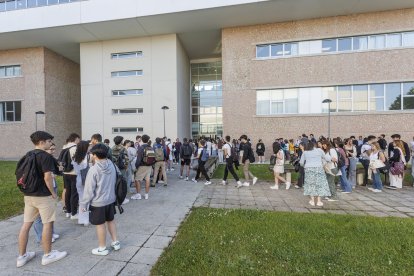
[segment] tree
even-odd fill
[[[414,109],[414,97],[407,97],[405,99],[404,97],[404,102],[403,109],[406,110]],[[401,110],[401,95],[397,97],[394,102],[390,105],[389,110]],[[414,87],[412,87],[409,91],[406,96],[411,95],[413,95],[414,96]]]

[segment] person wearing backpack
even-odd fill
[[[96,226],[96,230],[98,238],[98,248],[92,249],[92,254],[103,256],[110,254],[106,246],[106,231],[109,231],[112,241],[111,245],[112,249],[116,251],[120,249],[121,245],[117,237],[117,232],[114,220],[116,196],[115,191],[115,186],[117,178],[116,173],[116,168],[112,162],[107,159],[108,147],[102,144],[97,144],[90,151],[95,165],[90,167],[85,180],[84,193],[82,198],[80,201],[80,209],[84,212],[90,211],[89,220],[91,224]]]
[[[66,190],[65,195],[66,217],[76,221],[77,219],[79,197],[76,186],[76,173],[73,167],[72,162],[74,156],[76,151],[76,147],[80,140],[80,136],[75,133],[71,133],[67,139],[67,143],[62,150],[58,159],[58,162],[64,166],[63,177],[64,187]]]
[[[82,200],[84,192],[84,187],[87,174],[89,170],[91,161],[88,152],[89,143],[86,141],[80,141],[77,145],[75,154],[72,163],[77,176],[76,181],[76,186],[79,197],[79,200]],[[89,225],[89,212],[82,212],[81,207],[78,214],[78,224],[82,224],[85,226]]]
[[[235,172],[234,170],[233,163],[238,161],[238,158],[237,151],[234,145],[232,145],[231,141],[231,137],[227,135],[225,138],[225,143],[222,148],[223,150],[223,155],[225,159],[226,164],[223,177],[222,184],[225,185],[227,184],[227,179],[229,171],[233,177],[236,181],[237,183],[236,187],[238,188],[242,187],[242,184],[238,176]]]
[[[168,186],[167,182],[166,165],[165,161],[167,160],[167,153],[165,148],[161,143],[161,138],[157,137],[155,140],[155,143],[153,147],[155,154],[155,159],[156,161],[154,167],[154,174],[152,182],[151,187],[155,187],[156,185],[157,177],[159,173],[160,169],[163,177],[163,180],[164,186]]]
[[[187,167],[186,174],[186,179],[184,180],[188,181],[189,179],[190,169],[191,159],[193,152],[193,150],[191,146],[188,142],[188,140],[189,139],[185,138],[183,139],[183,143],[180,148],[181,167],[180,170],[180,179],[183,179],[183,172],[185,168],[186,167]]]
[[[366,138],[366,142],[361,146],[360,153],[360,161],[364,168],[364,179],[363,183],[366,187],[368,184],[368,172],[370,160],[371,148],[371,143],[373,143],[375,141],[376,137],[372,135],[370,135]]]
[[[112,154],[111,147],[109,147],[109,140],[107,139],[104,140],[108,140],[108,143],[103,143],[102,137],[101,134],[97,133],[91,136],[90,143],[90,149],[97,144],[102,144],[108,147],[108,153],[107,158],[110,160],[112,160]],[[88,150],[89,152],[89,149]]]
[[[200,173],[202,173],[206,179],[205,185],[209,185],[212,184],[208,175],[205,168],[205,163],[208,161],[209,155],[208,151],[206,147],[206,141],[202,138],[199,142],[196,159],[198,159],[198,166],[195,178],[192,179],[193,183],[197,183],[200,176]]]
[[[137,152],[137,157],[135,165],[136,169],[135,180],[135,184],[137,193],[130,198],[136,200],[141,200],[141,181],[145,181],[145,193],[144,198],[147,200],[149,197],[150,179],[152,167],[156,162],[154,149],[147,144],[150,139],[148,135],[144,134],[141,138],[142,140],[142,144]]]
[[[247,136],[243,134],[240,138],[241,142],[240,148],[243,148],[242,159],[241,161],[243,165],[243,170],[245,178],[245,183],[244,181],[243,186],[247,187],[250,185],[249,180],[251,177],[253,181],[252,180],[253,185],[255,185],[258,179],[258,178],[253,175],[249,170],[249,167],[250,163],[254,163],[255,161],[254,155],[252,149],[250,145],[247,141]]]
[[[341,187],[342,191],[341,192],[345,194],[348,194],[352,192],[352,184],[348,181],[347,177],[346,170],[349,165],[349,161],[347,157],[346,156],[344,149],[344,144],[341,140],[335,139],[334,138],[334,142],[336,150],[338,154],[338,159],[337,164],[339,171],[338,175],[340,175],[340,179]]]
[[[265,146],[262,140],[263,139],[259,139],[258,143],[256,145],[256,152],[259,158],[259,165],[260,163],[264,163]]]
[[[35,252],[28,252],[27,247],[29,232],[36,218],[40,215],[43,224],[42,237],[42,245],[44,253],[42,260],[42,265],[47,265],[60,260],[66,256],[67,252],[63,251],[51,250],[53,225],[56,218],[57,195],[53,187],[53,173],[57,171],[57,165],[53,156],[46,152],[52,145],[53,136],[46,132],[42,131],[36,131],[29,137],[36,148],[29,152],[18,162],[15,173],[18,186],[24,195],[24,213],[23,218],[24,222],[20,230],[18,241],[19,254],[16,265],[17,267],[21,267],[35,257]]]
[[[121,172],[122,176],[128,179],[127,171],[128,167],[128,162],[129,162],[127,150],[125,148],[122,144],[122,141],[125,139],[121,136],[115,136],[113,140],[115,144],[112,148],[112,160]]]

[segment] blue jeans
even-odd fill
[[[340,180],[341,188],[346,192],[352,192],[352,186],[350,182],[348,180],[346,174],[346,170],[347,166],[344,166],[340,168],[341,173]]]
[[[380,173],[377,169],[376,172],[371,173],[373,174],[373,188],[375,189],[382,190],[383,188],[382,179],[381,181]]]
[[[356,186],[356,171],[358,159],[356,158],[349,158],[350,165],[349,166],[349,176],[348,180],[351,184],[353,188],[354,187]]]

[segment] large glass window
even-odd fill
[[[9,10],[14,10],[18,7],[16,5],[16,0],[6,0],[6,10],[11,11]]]
[[[384,94],[385,96],[384,88],[384,84],[373,84],[371,85],[370,86],[370,111],[383,111],[384,109]]]
[[[141,57],[142,55],[142,51],[135,51],[137,52],[132,52],[116,53],[112,53],[111,56],[112,59],[123,59],[134,58]]]
[[[298,55],[298,43],[285,43],[284,46],[284,55],[287,56],[294,56]]]
[[[387,44],[387,48],[400,47],[402,46],[402,37],[400,33],[396,33],[394,34],[387,34],[386,39],[387,39],[386,44]]]
[[[113,90],[112,92],[112,96],[132,96],[143,95],[143,90],[141,89],[130,89],[126,90]]]
[[[119,71],[111,72],[111,76],[114,77],[128,77],[137,76],[141,76],[143,75],[143,71],[141,70],[132,70],[130,71]]]
[[[0,102],[0,123],[10,122],[21,121],[21,102],[19,101],[7,101],[5,102]]]
[[[352,90],[351,86],[339,86],[338,89],[338,112],[348,112],[352,111]]]
[[[271,45],[271,55],[272,57],[283,56],[283,44],[275,44]]]
[[[338,39],[338,51],[351,51],[352,49],[352,38],[350,37],[346,38],[342,38]]]
[[[414,32],[408,32],[403,34],[404,40],[404,46],[414,46]]]
[[[336,52],[337,50],[337,40],[335,39],[324,39],[326,40],[322,40],[322,52]]]
[[[353,95],[352,93],[353,99],[353,111],[357,112],[360,111],[368,111],[368,85],[354,85],[353,88]]]
[[[366,36],[362,36],[358,37],[354,37],[353,40],[353,50],[367,50],[368,48],[368,37]]]
[[[386,95],[385,110],[401,110],[401,84],[399,83],[391,83],[389,84],[385,84]]]
[[[14,77],[21,76],[21,66],[19,65],[13,65],[11,66],[0,66],[0,77]]]
[[[125,109],[112,109],[112,114],[115,115],[125,115],[138,114],[142,114],[143,112],[143,108],[127,108]]]
[[[385,48],[385,35],[371,35],[373,36],[369,36],[369,49],[381,49]]]
[[[257,91],[257,115],[266,115],[270,114],[270,104],[269,106],[270,98],[270,91],[265,90],[263,91]]]
[[[410,82],[408,83],[404,83],[403,86],[403,109],[406,110],[413,110],[414,108],[414,82]]]

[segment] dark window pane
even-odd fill
[[[6,102],[6,111],[14,111],[14,102]]]
[[[21,102],[15,102],[15,121],[21,121]]]
[[[352,50],[352,38],[342,38],[338,40],[338,51],[348,51]]]
[[[14,122],[14,113],[12,112],[6,112],[6,121],[12,122],[13,120]]]
[[[403,109],[406,110],[413,110],[414,108],[414,97],[404,97],[403,102]]]
[[[403,95],[414,95],[414,82],[410,82],[408,83],[403,83]]]

